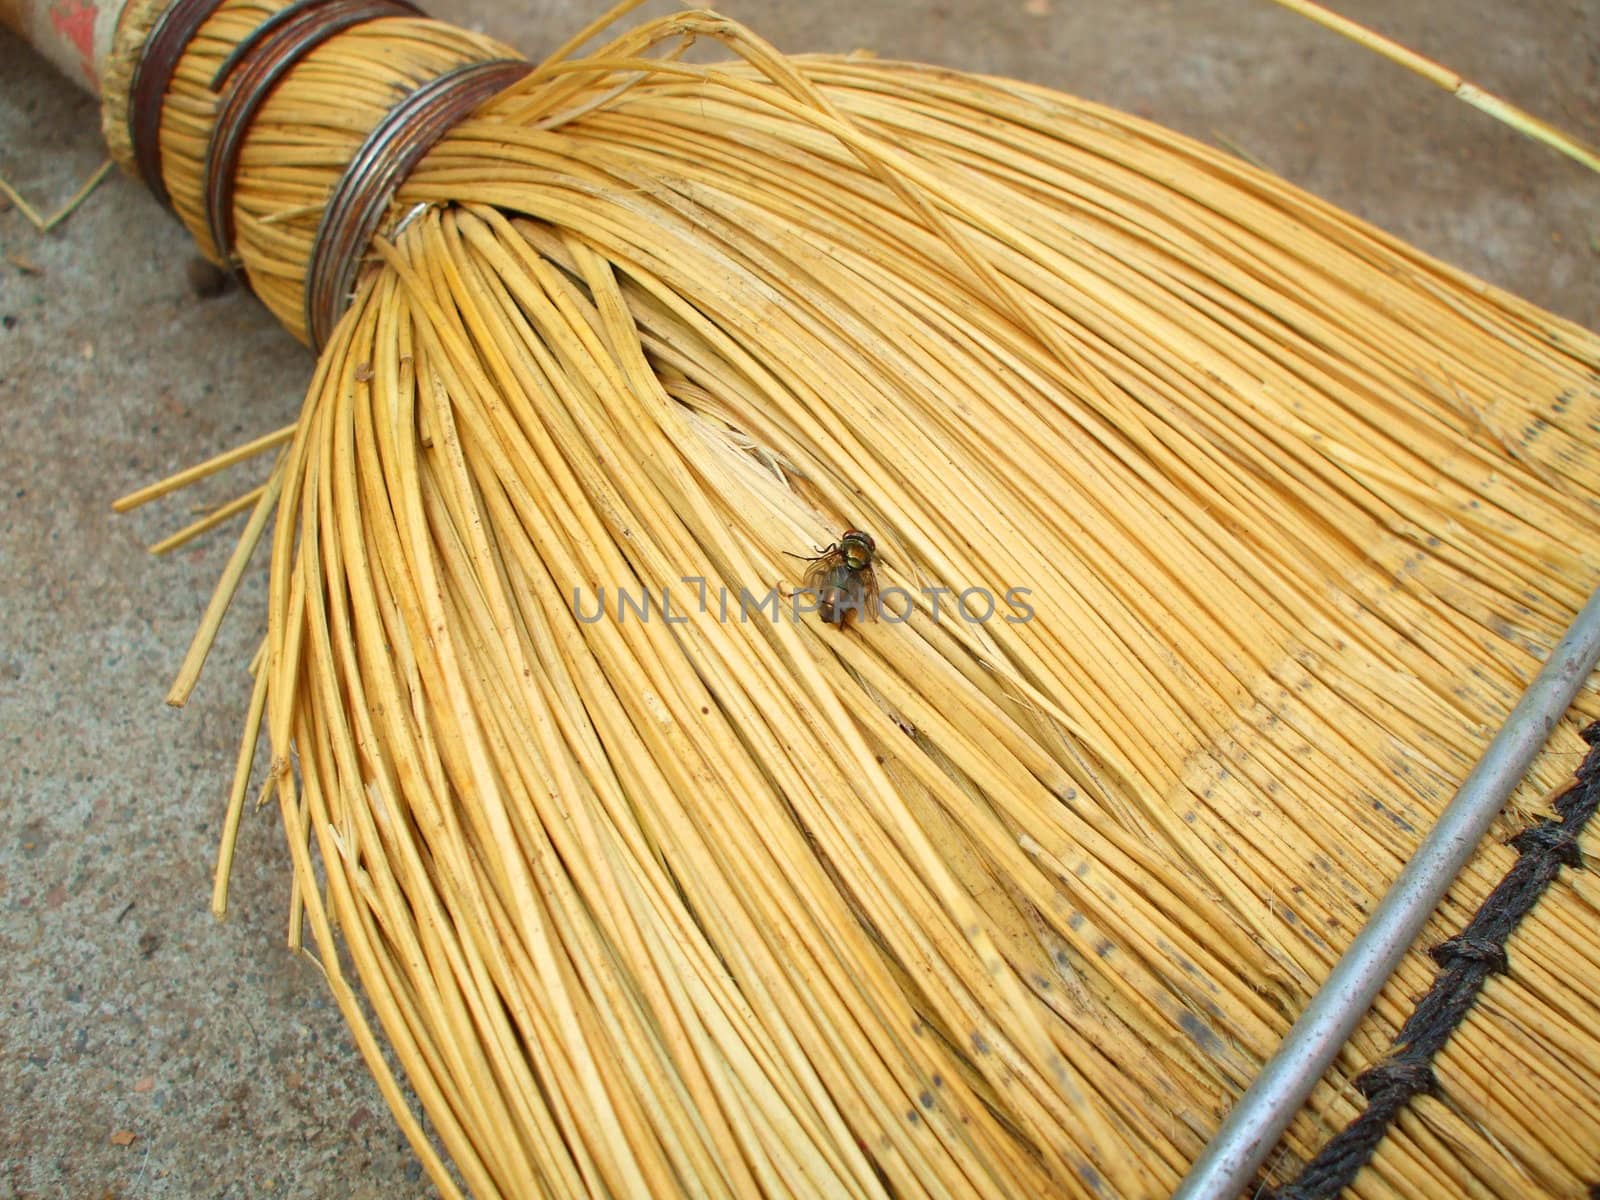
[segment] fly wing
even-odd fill
[[[808,560],[810,564],[802,581],[801,589],[818,595],[825,589],[832,586],[831,578],[835,569],[842,564],[842,556],[835,546],[830,546],[824,553],[815,558]]]
[[[872,566],[868,565],[860,573],[862,588],[862,612],[868,620],[876,621],[878,614],[879,586],[876,574]]]

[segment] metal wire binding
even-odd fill
[[[228,76],[253,50],[256,45],[286,23],[294,19],[303,10],[323,2],[323,0],[296,0],[294,2],[272,14],[239,43],[222,63],[209,85],[212,92],[220,92]],[[424,15],[421,11],[403,0],[397,0],[418,15]]]
[[[173,207],[161,173],[160,125],[166,96],[178,62],[202,24],[219,8],[222,0],[177,0],[162,12],[140,50],[130,85],[128,111],[128,132],[138,173],[153,195],[168,209]]]
[[[380,18],[419,15],[419,10],[407,0],[298,0],[263,23],[231,53],[211,83],[214,90],[227,86],[207,147],[205,174],[206,221],[213,244],[221,260],[232,263],[235,226],[232,197],[243,143],[260,108],[279,83],[313,49],[354,26]]]
[[[380,229],[393,198],[407,175],[447,132],[475,108],[528,73],[532,65],[524,60],[499,59],[465,64],[418,87],[391,110],[369,134],[347,166],[324,211],[314,243],[305,286],[305,325],[315,348],[321,349],[351,299],[363,256]]]

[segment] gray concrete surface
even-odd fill
[[[128,518],[110,513],[114,495],[292,419],[310,359],[238,290],[201,302],[186,285],[187,235],[129,180],[115,177],[54,235],[38,236],[16,211],[0,213],[0,947],[0,1197],[383,1197],[430,1195],[311,967],[282,948],[289,866],[272,809],[246,820],[229,921],[215,924],[205,908],[221,808],[245,700],[244,669],[262,621],[262,565],[253,572],[191,706],[172,712],[160,700],[232,540],[221,535],[159,562],[140,548],[186,520],[188,503],[227,496],[226,484]],[[1525,141],[1414,79],[1261,0],[818,0],[730,0],[724,7],[789,50],[857,48],[1046,82],[1241,148],[1269,167],[1437,254],[1591,327],[1600,326],[1600,178]],[[1592,142],[1600,143],[1600,1],[1342,0],[1340,6]],[[54,206],[101,160],[94,107],[0,33],[0,174],[43,206]],[[587,0],[429,0],[435,14],[485,28],[537,54],[599,8]]]

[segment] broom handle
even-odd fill
[[[114,33],[126,0],[0,0],[0,23],[13,30],[68,77],[91,94],[99,96],[102,70],[108,58]]]
[[[1437,822],[1253,1084],[1247,1090],[1193,1166],[1172,1200],[1234,1200],[1249,1187],[1258,1169],[1348,1039],[1472,853],[1600,658],[1600,591],[1596,589]]]

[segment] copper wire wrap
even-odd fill
[[[165,207],[172,207],[161,169],[160,125],[163,105],[178,63],[198,29],[221,6],[222,0],[176,0],[160,17],[145,44],[133,76],[129,99],[129,134],[139,175],[148,188]]]
[[[464,65],[423,85],[401,101],[371,133],[352,160],[327,205],[315,241],[305,292],[305,322],[315,348],[322,348],[349,302],[364,251],[378,232],[394,196],[408,174],[445,133],[486,100],[526,75],[532,66],[526,61],[508,59]]]
[[[239,272],[242,280],[296,335],[321,347],[344,312],[372,239],[384,233],[397,191],[424,156],[471,110],[530,71],[530,64],[491,39],[430,20],[409,0],[177,0],[157,17],[132,67],[126,125],[135,164],[150,189],[184,221],[210,259]],[[329,93],[351,103],[329,105]]]
[[[419,9],[404,0],[300,0],[269,19],[231,54],[211,83],[214,92],[226,88],[206,152],[206,225],[211,229],[211,240],[223,259],[234,260],[234,180],[238,172],[238,159],[250,127],[267,98],[306,54],[347,29],[387,16],[417,16]]]
[[[257,113],[269,95],[310,51],[347,29],[383,17],[419,15],[419,10],[405,0],[303,0],[277,13],[236,48],[213,79],[212,88],[220,93],[226,87],[208,148],[206,168],[206,211],[208,228],[217,251],[227,261],[232,262],[234,233],[233,190],[242,146]]]

